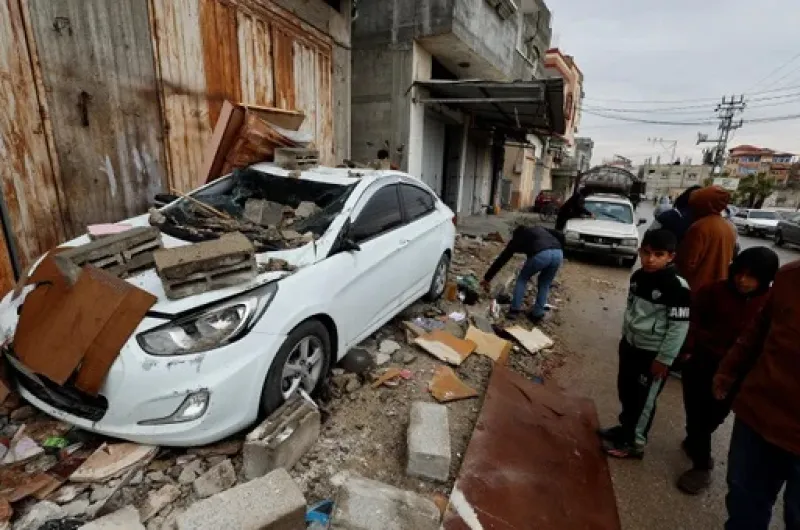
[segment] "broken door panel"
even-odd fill
[[[137,0],[30,0],[28,4],[31,23],[35,37],[62,176],[61,182],[68,212],[67,238],[83,233],[87,224],[117,220],[146,212],[154,195],[164,189],[164,157],[160,138],[161,122],[159,110],[147,3]]]
[[[242,103],[250,105],[273,106],[275,99],[273,76],[271,27],[266,21],[240,11],[238,18],[239,58],[241,66],[241,81]]]
[[[0,175],[2,179],[2,198],[5,202],[21,268],[26,268],[40,256],[65,238],[54,173],[46,138],[45,125],[40,113],[36,84],[32,67],[33,61],[28,47],[20,4],[17,0],[0,0]],[[13,281],[13,272],[4,238],[0,250],[0,285],[5,286],[7,280]]]

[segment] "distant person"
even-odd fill
[[[777,495],[784,488],[784,528],[791,530],[800,528],[800,361],[800,260],[779,269],[764,307],[724,358],[714,379],[714,391],[716,399],[725,400],[735,391],[737,382],[744,379],[732,405],[736,418],[731,439],[727,471],[728,493],[726,500],[728,517],[725,530],[768,530]]]
[[[586,191],[582,189],[578,192],[573,194],[560,208],[556,220],[555,229],[559,231],[563,231],[568,221],[571,219],[583,217],[593,217],[592,212],[585,208]]]
[[[728,205],[730,198],[729,192],[718,186],[710,186],[693,192],[689,199],[689,205],[694,221],[686,233],[679,247],[676,260],[678,271],[688,282],[694,293],[705,285],[726,278],[735,251],[736,237],[728,222],[721,214]]]
[[[689,326],[691,296],[687,282],[679,276],[672,264],[677,246],[676,237],[669,230],[659,229],[645,232],[639,252],[641,267],[631,277],[627,305],[624,316],[623,335],[619,348],[619,365],[617,381],[618,395],[622,408],[619,418],[619,425],[599,431],[606,453],[616,458],[642,458],[650,429],[656,410],[656,401],[663,388],[671,365],[678,355],[685,340]]]
[[[491,282],[496,275],[507,263],[514,254],[526,254],[526,260],[518,276],[513,293],[510,310],[508,314],[510,318],[516,318],[521,313],[528,282],[534,275],[538,274],[538,284],[535,304],[528,316],[532,322],[537,323],[543,319],[546,313],[546,306],[551,284],[563,262],[563,253],[564,237],[561,233],[554,230],[536,226],[532,227],[518,226],[514,231],[510,241],[485,274],[482,285],[487,292],[490,288]]]
[[[689,494],[699,494],[710,486],[714,462],[711,455],[711,440],[713,432],[719,427],[729,414],[733,395],[732,391],[723,401],[714,398],[712,386],[714,376],[721,362],[740,334],[741,330],[754,320],[764,305],[772,282],[779,267],[779,258],[771,249],[764,247],[754,247],[745,250],[734,259],[730,267],[728,278],[707,285],[698,290],[693,299],[689,332],[682,353],[686,360],[683,365],[682,381],[684,405],[686,416],[686,437],[682,445],[694,465],[678,479],[678,488]]]
[[[654,213],[654,217],[658,218],[657,217],[666,212],[670,210],[672,206],[669,196],[665,196],[660,199],[659,203],[656,207]]]
[[[696,185],[689,188],[679,195],[670,209],[656,216],[654,221],[649,229],[651,230],[661,228],[669,230],[675,234],[679,245],[692,223],[693,219],[689,205],[689,199],[692,192],[702,188],[701,186]]]

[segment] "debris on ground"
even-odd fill
[[[285,260],[281,259],[271,258],[264,264],[259,264],[259,272],[278,272],[283,271],[292,272],[296,270],[295,266],[290,264]]]
[[[435,357],[445,362],[458,366],[475,350],[476,344],[471,341],[457,338],[451,334],[444,331],[434,331],[415,339],[415,344]]]
[[[530,354],[535,354],[541,350],[549,348],[553,346],[555,342],[537,328],[527,330],[519,326],[513,326],[505,329],[505,331],[515,338]]]
[[[60,271],[68,280],[70,285],[74,285],[81,270],[86,266],[91,266],[101,269],[114,276],[121,277],[143,269],[151,268],[154,260],[154,251],[163,247],[161,232],[157,227],[148,227],[133,228],[93,240],[83,245],[61,249],[55,256],[56,263]]]
[[[490,333],[485,332],[475,327],[470,326],[467,331],[465,339],[474,342],[476,346],[475,352],[479,354],[484,355],[501,364],[506,364],[509,355],[511,351],[512,343],[498,336],[492,332]]]
[[[349,351],[341,360],[339,364],[345,371],[355,374],[364,374],[370,372],[376,365],[373,356],[366,350],[362,348],[354,348]]]
[[[478,396],[478,392],[461,381],[453,370],[446,366],[438,366],[433,377],[430,381],[428,387],[433,397],[439,402],[444,403]]]
[[[155,456],[158,447],[131,443],[119,443],[109,444],[105,443],[98,448],[79,468],[75,470],[69,478],[71,482],[85,482],[92,483],[103,482],[119,475],[135,465],[147,462]]]
[[[408,432],[408,462],[406,471],[408,475],[442,482],[447,481],[449,474],[451,459],[450,437],[447,406],[423,402],[416,402],[411,405]]]

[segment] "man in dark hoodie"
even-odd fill
[[[730,193],[719,186],[711,186],[693,191],[689,198],[689,205],[694,221],[686,232],[677,252],[676,265],[681,276],[687,280],[693,293],[705,285],[727,278],[728,268],[734,255],[736,243],[736,237],[728,222],[721,214],[730,201]]]
[[[693,298],[689,332],[682,351],[687,360],[683,366],[682,386],[686,416],[686,437],[683,443],[684,449],[693,462],[693,467],[678,479],[678,488],[689,494],[697,494],[709,487],[714,464],[711,454],[711,434],[719,427],[729,414],[733,397],[733,391],[725,400],[715,400],[712,388],[713,379],[721,361],[735,342],[742,329],[755,318],[765,303],[770,286],[779,267],[779,259],[776,253],[765,247],[755,247],[745,250],[735,258],[730,267],[727,279],[708,284],[697,291]]]
[[[684,191],[675,201],[672,209],[657,215],[649,230],[661,228],[669,230],[676,236],[679,244],[691,225],[693,220],[691,211],[689,207],[689,199],[692,192],[702,188],[697,184]]]

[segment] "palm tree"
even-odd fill
[[[764,202],[772,193],[776,186],[775,181],[764,173],[754,174],[741,179],[737,191],[737,195],[740,201],[745,207],[752,208],[760,208]]]

